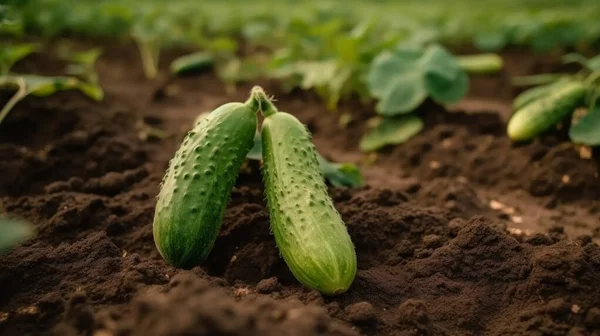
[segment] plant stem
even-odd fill
[[[20,101],[27,96],[28,93],[25,81],[21,78],[19,78],[19,87],[18,91],[14,94],[0,111],[0,125],[2,122],[14,106]]]
[[[154,79],[157,75],[158,71],[157,66],[158,64],[159,50],[153,46],[151,42],[146,42],[136,39],[140,53],[144,73],[148,79]]]
[[[260,110],[263,116],[267,117],[279,111],[277,109],[273,104],[272,101],[266,94],[262,88],[258,86],[252,88],[250,97],[246,103],[249,106],[254,109]]]

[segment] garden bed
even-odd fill
[[[300,286],[280,257],[271,234],[258,163],[248,161],[240,174],[215,247],[204,265],[188,271],[171,267],[158,255],[151,232],[157,192],[168,162],[197,115],[228,101],[244,101],[252,85],[243,85],[229,93],[211,72],[173,80],[163,76],[156,82],[146,81],[132,46],[110,47],[97,66],[106,99],[96,104],[76,93],[60,93],[46,99],[29,98],[18,105],[0,127],[0,202],[5,211],[35,222],[39,236],[0,258],[0,335],[40,334],[52,330],[58,335],[420,335],[539,335],[591,335],[600,328],[600,192],[598,151],[591,158],[570,142],[565,132],[552,132],[530,143],[515,144],[504,134],[513,92],[508,82],[509,75],[529,74],[554,67],[551,57],[533,56],[523,52],[505,52],[506,72],[498,76],[473,78],[469,98],[449,110],[429,102],[420,107],[425,120],[424,132],[402,145],[386,148],[375,156],[359,153],[358,142],[373,109],[354,102],[342,103],[339,109],[355,116],[345,129],[339,128],[337,115],[328,111],[312,92],[283,92],[275,81],[259,83],[276,98],[278,107],[297,116],[312,131],[319,152],[333,161],[358,163],[367,183],[363,188],[330,188],[330,192],[356,246],[359,273],[348,293],[331,298]],[[48,55],[29,57],[16,67],[23,72],[54,73],[58,62]],[[164,139],[140,137],[149,126],[168,132]]]

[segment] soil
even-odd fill
[[[505,53],[506,71],[502,75],[473,77],[471,94],[460,105],[446,108],[427,102],[421,109],[426,121],[425,131],[404,145],[384,149],[375,156],[358,153],[358,140],[374,110],[351,101],[342,105],[339,112],[351,112],[354,119],[344,130],[338,126],[338,115],[327,111],[312,92],[283,92],[275,82],[258,82],[277,98],[279,109],[292,112],[311,128],[318,150],[329,159],[359,163],[368,185],[361,188],[331,188],[331,194],[355,244],[360,269],[349,292],[332,298],[304,288],[295,280],[280,257],[270,231],[259,166],[249,162],[240,173],[217,242],[206,263],[191,270],[176,269],[163,262],[153,244],[152,225],[155,200],[167,164],[196,115],[228,101],[245,101],[251,83],[227,91],[211,72],[174,80],[165,74],[170,55],[163,60],[161,77],[154,81],[144,80],[134,47],[110,45],[97,66],[107,98],[96,104],[76,93],[61,93],[45,99],[29,98],[19,104],[0,127],[0,211],[34,222],[39,236],[0,257],[0,335],[278,335],[600,335],[600,197],[599,160],[581,158],[582,150],[569,143],[564,131],[551,132],[530,143],[514,144],[504,135],[513,91],[509,76],[556,68],[555,58],[514,51]],[[19,62],[17,71],[59,74],[62,64],[49,52]],[[165,139],[145,138],[149,126],[169,132]]]

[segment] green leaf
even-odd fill
[[[423,122],[416,114],[411,114],[390,118],[385,118],[374,128],[362,137],[359,146],[361,151],[368,152],[377,150],[387,145],[392,145],[404,143],[423,129]]]
[[[332,186],[337,187],[345,186],[350,187],[360,187],[364,185],[364,180],[360,171],[356,165],[349,163],[333,163],[326,160],[321,155],[317,155],[321,169],[326,179],[330,182]]]
[[[382,98],[390,88],[397,77],[403,74],[408,74],[417,72],[415,68],[419,58],[422,56],[422,51],[417,51],[400,50],[394,53],[387,51],[383,52],[375,58],[371,65],[367,78],[367,84],[371,93],[374,97]]]
[[[41,48],[39,44],[25,44],[9,45],[4,45],[0,46],[0,75],[4,75],[8,74],[13,65],[20,60],[35,52]]]
[[[563,63],[576,63],[587,69],[591,71],[600,71],[600,55],[588,59],[584,56],[578,53],[568,53],[570,54],[563,55],[562,58]]]
[[[497,51],[502,49],[508,45],[508,40],[505,32],[499,31],[493,32],[483,32],[475,34],[474,43],[475,47],[483,51]]]
[[[449,104],[454,103],[459,101],[467,94],[469,86],[469,76],[462,70],[455,79],[449,80],[434,73],[427,73],[425,77],[426,86],[430,96],[437,102]]]
[[[389,86],[376,106],[376,109],[379,114],[386,116],[393,116],[395,115],[409,113],[421,105],[427,96],[427,90],[421,74],[417,72],[405,73],[403,77],[395,77],[395,79]]]
[[[569,135],[572,141],[576,143],[591,146],[600,146],[600,107],[598,105],[593,109],[588,111],[586,115],[575,124],[572,125],[569,131]]]
[[[440,46],[434,45],[427,49],[422,61],[424,71],[425,85],[430,96],[435,100],[441,103],[455,103],[464,97],[468,91],[469,81],[467,74],[460,66],[454,56]]]
[[[209,53],[205,52],[196,52],[191,54],[185,55],[177,58],[170,64],[170,69],[173,74],[181,75],[192,72],[201,71],[209,68],[213,66],[214,62],[214,58]]]
[[[35,231],[32,225],[28,223],[14,219],[4,217],[0,217],[0,254],[6,253],[9,249],[18,244],[21,243],[35,235]]]
[[[385,51],[378,55],[372,63],[367,76],[367,86],[372,95],[380,99],[375,110],[382,116],[392,116],[409,113],[417,108],[429,96],[442,103],[453,103],[463,98],[468,89],[468,77],[451,54],[439,45],[432,45],[423,50],[412,48],[399,48],[393,52]]]
[[[102,100],[104,95],[102,88],[94,84],[84,82],[73,77],[64,77],[60,76],[52,77],[47,77],[32,75],[8,75],[4,76],[0,76],[0,89],[16,90],[17,91],[0,111],[0,124],[15,105],[27,96],[30,95],[41,97],[49,96],[59,91],[78,90],[90,98],[96,101]]]

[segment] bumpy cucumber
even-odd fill
[[[528,104],[523,108],[515,112],[508,123],[507,132],[510,138],[517,141],[528,140],[543,132],[558,123],[576,108],[582,104],[585,98],[586,90],[584,84],[577,82],[569,82],[553,89],[549,95],[545,96],[534,102]]]
[[[207,257],[216,239],[229,198],[238,173],[247,153],[253,145],[253,140],[257,125],[257,109],[250,101],[246,104],[240,103],[230,103],[220,106],[194,127],[187,135],[171,162],[162,183],[156,207],[153,228],[154,240],[161,255],[171,264],[177,267],[190,268],[199,264]]]
[[[303,124],[292,115],[284,112],[277,112],[261,89],[255,89],[252,94],[261,96],[261,110],[265,116],[261,132],[263,151],[263,173],[270,215],[271,227],[278,247],[286,263],[296,278],[304,285],[328,295],[335,295],[347,291],[355,276],[357,265],[354,247],[345,225],[327,192],[327,188],[319,164],[317,154],[309,133]]]

